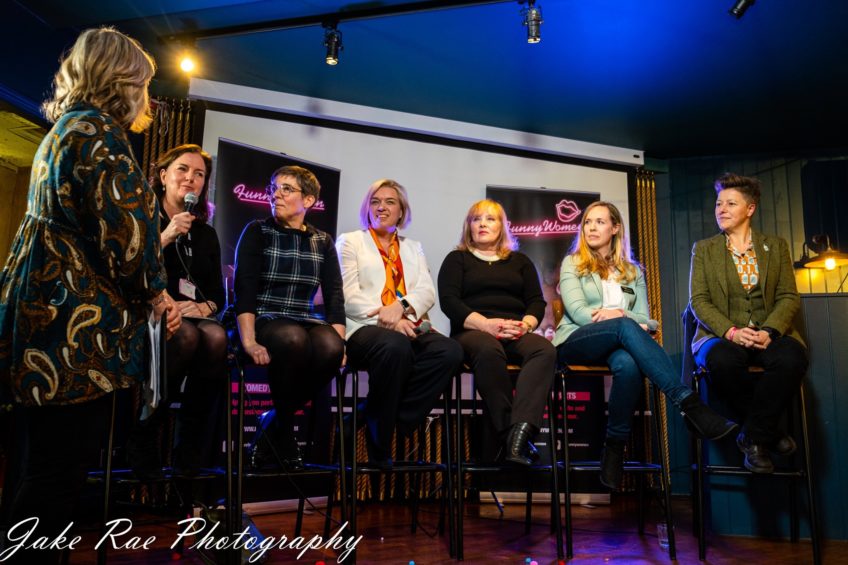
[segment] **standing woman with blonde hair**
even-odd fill
[[[31,539],[44,535],[51,541],[70,524],[91,461],[108,426],[113,391],[136,384],[145,376],[146,318],[149,307],[158,317],[167,311],[167,329],[170,334],[180,327],[180,314],[165,290],[166,278],[160,250],[157,201],[132,153],[126,131],[141,132],[150,122],[147,88],[155,72],[155,63],[138,42],[109,27],[84,31],[64,58],[55,77],[53,98],[44,104],[45,116],[55,123],[40,146],[33,163],[27,210],[0,278],[0,374],[15,403],[15,422],[26,445],[16,446],[22,460],[11,466],[19,473],[7,474],[3,492],[6,528],[35,517],[39,520]],[[49,563],[58,561],[58,550],[16,551],[11,561]]]
[[[554,348],[548,340],[534,333],[544,315],[545,306],[538,273],[531,260],[525,255],[516,251],[517,243],[509,232],[506,215],[500,203],[486,199],[471,205],[464,222],[460,244],[444,259],[438,279],[441,308],[451,322],[451,334],[463,347],[466,363],[471,366],[477,387],[487,407],[491,421],[504,446],[504,460],[521,465],[531,465],[536,456],[531,440],[540,428],[547,398],[553,378],[556,357]],[[521,370],[514,386],[507,368],[508,363],[521,364]]]
[[[693,391],[679,382],[677,371],[668,356],[648,332],[649,312],[645,279],[640,266],[633,260],[619,210],[612,203],[599,201],[587,206],[570,254],[563,259],[560,276],[560,291],[564,306],[564,312],[553,341],[557,348],[559,362],[592,365],[607,364],[613,376],[608,405],[608,417],[605,445],[601,458],[600,482],[612,490],[618,489],[623,478],[624,448],[631,431],[631,420],[641,393],[643,375],[662,391],[673,404],[679,408],[688,425],[705,438],[717,439],[731,433],[738,425],[713,412],[701,403]]]

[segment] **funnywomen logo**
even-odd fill
[[[233,186],[232,192],[236,199],[240,202],[264,206],[268,206],[269,202],[269,197],[264,188],[260,189],[254,189],[249,187],[243,183]],[[319,200],[312,206],[311,211],[325,211],[325,205],[323,200]]]
[[[555,219],[547,218],[542,218],[537,221],[522,224],[510,222],[508,227],[514,236],[519,237],[532,236],[532,237],[560,235],[577,233],[579,229],[579,221],[575,221],[580,217],[582,210],[574,201],[564,198],[555,205]]]

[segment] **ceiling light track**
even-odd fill
[[[162,37],[167,41],[181,41],[199,39],[207,39],[313,26],[323,26],[326,22],[331,21],[339,23],[358,20],[373,19],[382,17],[491,4],[505,3],[513,0],[429,0],[412,2],[403,4],[383,5],[321,14],[227,26],[202,30],[194,30]]]

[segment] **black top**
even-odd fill
[[[260,319],[285,317],[301,321],[325,321],[331,324],[346,324],[341,273],[334,242],[329,234],[306,223],[306,230],[286,228],[277,224],[272,216],[264,220],[254,220],[245,227],[236,250],[236,264],[234,284],[236,314],[253,313]],[[323,315],[315,309],[314,299],[320,285],[326,310]]]
[[[468,251],[453,250],[443,261],[438,278],[438,286],[441,309],[451,321],[451,335],[464,331],[463,323],[471,313],[476,312],[488,318],[522,319],[526,315],[531,315],[541,322],[546,307],[541,288],[538,274],[531,260],[525,254],[513,252],[507,258],[492,262],[481,260]]]
[[[219,241],[215,229],[205,223],[194,221],[188,233],[180,241],[172,243],[163,248],[163,252],[168,279],[168,292],[176,301],[193,300],[197,302],[211,301],[215,303],[218,313],[225,308],[225,293],[221,271],[221,255]],[[179,281],[182,277],[195,284],[199,291],[195,297],[179,294]],[[169,225],[170,219],[164,211],[160,208],[160,234]]]

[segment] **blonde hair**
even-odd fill
[[[518,249],[518,244],[517,239],[513,236],[509,230],[507,216],[501,204],[491,199],[485,199],[477,202],[470,207],[466,216],[463,226],[460,242],[456,249],[463,250],[469,250],[474,248],[471,227],[471,223],[474,217],[486,212],[490,212],[497,216],[501,222],[501,230],[496,243],[497,254],[500,258],[504,259],[508,257],[510,253]]]
[[[637,278],[640,266],[632,257],[629,242],[623,226],[621,213],[615,205],[609,202],[599,201],[592,203],[583,211],[583,220],[593,208],[604,207],[608,210],[612,224],[619,227],[618,232],[612,235],[610,258],[601,257],[598,252],[590,248],[586,240],[582,219],[578,235],[574,240],[570,253],[573,259],[578,276],[585,276],[591,274],[598,274],[600,278],[606,280],[611,267],[618,271],[618,282],[631,283]]]
[[[152,121],[147,88],[156,68],[154,59],[142,48],[139,42],[110,27],[85,30],[64,57],[54,79],[54,95],[41,106],[48,121],[55,122],[72,106],[79,103],[87,103],[109,115],[122,126],[134,132],[144,131]]]
[[[398,229],[406,228],[411,222],[412,215],[408,197],[406,190],[401,184],[394,180],[390,179],[379,179],[370,186],[361,204],[360,211],[360,226],[366,230],[371,226],[370,209],[370,202],[373,196],[380,188],[387,187],[394,189],[397,194],[401,210],[401,214],[397,226]]]

